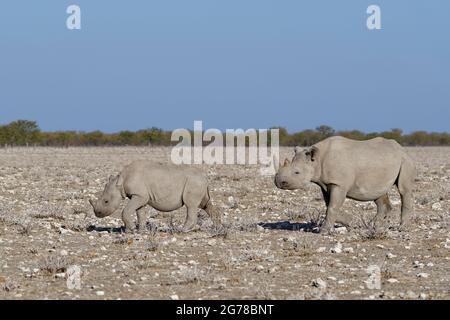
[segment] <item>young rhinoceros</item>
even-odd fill
[[[349,224],[339,211],[346,198],[362,201],[374,201],[377,206],[377,222],[384,224],[388,219],[391,208],[388,193],[392,186],[396,185],[401,196],[401,226],[408,226],[413,208],[413,189],[416,172],[415,166],[413,161],[396,141],[382,138],[376,138],[365,141],[357,141],[337,136],[328,138],[310,147],[304,149],[297,147],[292,162],[286,159],[284,165],[280,167],[275,177],[275,183],[278,188],[292,190],[302,188],[305,184],[312,182],[320,186],[327,207],[326,218],[321,228],[321,232],[331,230],[336,222]]]
[[[122,199],[129,198],[130,200],[122,212],[122,216],[125,226],[125,231],[129,232],[134,229],[133,214],[137,213],[139,230],[145,229],[146,217],[145,206],[149,205],[160,211],[167,212],[178,209],[185,205],[187,209],[187,215],[183,229],[184,233],[191,230],[197,225],[197,214],[198,208],[205,210],[210,216],[215,224],[220,224],[220,216],[211,203],[207,179],[200,170],[191,167],[170,165],[144,161],[136,161],[125,167],[119,175],[110,177],[102,195],[97,201],[89,200],[97,217],[105,217],[114,213],[119,207]]]

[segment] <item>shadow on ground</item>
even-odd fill
[[[104,231],[111,233],[121,233],[125,230],[124,229],[123,227],[102,227],[93,225],[89,225],[86,230],[89,232],[106,232]]]
[[[317,225],[313,223],[292,223],[288,221],[279,221],[281,222],[267,223],[259,223],[258,225],[265,229],[274,230],[280,230],[297,231],[312,232],[316,233],[320,230],[319,229]]]

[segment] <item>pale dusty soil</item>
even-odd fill
[[[400,232],[393,228],[385,234],[378,232],[370,240],[359,216],[364,216],[366,221],[375,213],[374,204],[346,200],[344,211],[355,215],[355,224],[347,230],[340,228],[336,234],[329,237],[309,231],[306,224],[318,212],[325,212],[319,188],[312,185],[309,191],[282,191],[274,186],[272,177],[261,176],[257,166],[202,166],[210,180],[214,202],[224,214],[225,232],[214,230],[207,215],[201,214],[199,230],[186,234],[177,231],[185,216],[184,208],[174,212],[172,224],[170,214],[151,211],[149,231],[142,234],[126,235],[120,233],[121,220],[113,217],[95,219],[87,200],[101,191],[110,174],[117,174],[125,164],[137,159],[149,159],[167,162],[170,152],[168,148],[135,148],[0,149],[0,299],[170,299],[177,296],[181,299],[426,299],[450,298],[450,148],[412,148],[406,149],[417,163],[419,173],[416,188],[416,214],[411,230]],[[69,290],[66,284],[66,267],[77,265],[82,268],[81,290]],[[381,288],[369,289],[369,266],[378,266],[381,271]],[[390,195],[398,218],[401,204],[397,191],[393,188]],[[281,152],[292,157],[292,150],[285,148]],[[343,252],[332,252],[339,242]]]

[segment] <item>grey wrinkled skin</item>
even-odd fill
[[[139,229],[144,231],[146,223],[145,207],[148,205],[160,211],[167,212],[186,206],[187,214],[183,229],[184,233],[190,231],[197,225],[198,208],[205,210],[210,216],[215,224],[220,224],[220,215],[211,203],[207,179],[200,170],[192,167],[169,165],[145,161],[136,161],[125,167],[119,175],[110,177],[101,197],[97,201],[90,200],[96,216],[101,218],[111,215],[118,209],[122,200],[126,198],[131,199],[121,213],[126,233],[136,229],[133,220],[133,214],[137,214]]]
[[[380,225],[390,220],[391,205],[388,196],[388,192],[395,183],[401,196],[401,227],[406,228],[409,224],[413,208],[413,187],[416,174],[416,169],[413,161],[396,141],[382,138],[376,138],[365,141],[358,141],[336,136],[326,139],[308,148],[295,147],[295,155],[291,161],[286,159],[283,165],[280,165],[275,176],[275,185],[279,188],[288,190],[301,189],[311,182],[317,184],[321,188],[327,208],[325,220],[321,227],[320,232],[328,232],[333,229],[335,222],[348,225],[349,221],[341,215],[339,211],[346,198],[362,201],[374,201],[377,206],[376,222]]]

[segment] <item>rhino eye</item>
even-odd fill
[[[298,171],[296,171],[295,174],[300,174],[300,172]]]
[[[106,205],[109,201],[108,200],[104,200],[104,202]]]

